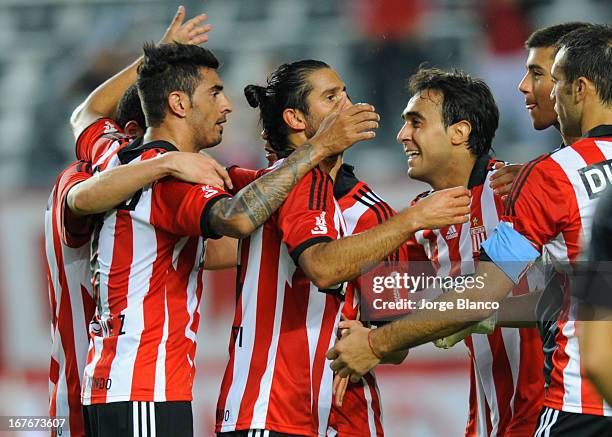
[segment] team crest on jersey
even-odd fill
[[[114,124],[109,121],[105,121],[104,126],[104,134],[108,134],[117,132],[117,130]]]
[[[319,216],[315,218],[315,227],[312,229],[311,233],[314,235],[325,234],[327,234],[328,231],[327,226],[325,219],[326,212],[324,211],[323,210]]]
[[[612,182],[612,160],[607,160],[601,162],[592,164],[578,170],[579,174],[590,199],[592,200],[600,196]]]
[[[218,190],[208,185],[204,185],[203,187],[202,185],[202,190],[204,193],[204,197],[208,199],[218,193]]]
[[[455,225],[451,225],[448,229],[448,230],[445,237],[446,240],[451,240],[458,237],[458,233],[456,229]]]
[[[486,240],[486,230],[484,226],[478,226],[470,228],[470,232],[472,243],[472,248],[473,252],[480,252],[480,247],[482,243]]]

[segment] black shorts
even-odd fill
[[[166,402],[117,402],[84,406],[85,432],[87,437],[162,437],[166,436],[187,437],[193,437],[193,420],[191,402],[186,401]]]
[[[287,434],[268,430],[256,429],[246,430],[236,431],[217,433],[217,437],[304,437],[299,435]]]
[[[544,407],[540,414],[537,427],[533,437],[612,437],[612,418],[608,417],[587,414],[571,413]]]

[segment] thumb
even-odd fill
[[[176,13],[169,27],[171,29],[178,27],[182,24],[185,14],[185,9],[183,5],[180,5],[178,8]]]
[[[331,111],[331,113],[338,113],[344,109],[348,100],[347,96],[344,93],[341,97],[335,104]]]

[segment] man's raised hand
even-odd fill
[[[207,17],[207,14],[201,14],[194,17],[185,22],[185,7],[180,5],[173,19],[159,43],[160,44],[177,43],[198,45],[208,41],[208,33],[213,27],[209,24],[202,24]]]

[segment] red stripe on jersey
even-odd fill
[[[598,199],[588,181],[582,179],[582,170],[590,166],[612,158],[612,138],[595,138],[588,136],[571,145],[558,150],[537,160],[529,166],[530,172],[524,177],[520,191],[513,198],[513,208],[504,220],[508,221],[540,251],[544,245],[552,259],[560,263],[575,263],[581,251],[582,236],[590,233],[593,215]],[[557,331],[552,359],[553,367],[544,405],[559,410],[576,413],[612,416],[612,410],[606,407],[585,375],[581,362],[575,322],[568,319],[567,315],[572,312],[576,303],[569,296],[570,283],[565,283],[564,288],[564,304],[562,313],[557,322]]]
[[[130,243],[123,246],[117,245],[113,247],[112,263],[108,277],[108,295],[109,306],[117,307],[116,314],[120,314],[127,306],[127,299],[130,271],[133,254],[133,245],[132,220],[128,211],[117,211],[114,233],[115,238]],[[116,354],[117,344],[120,333],[114,332],[112,336],[103,337],[101,356],[96,365],[93,375],[93,380],[85,382],[91,385],[91,399],[97,403],[105,403],[107,399],[107,382],[110,375],[111,366]],[[120,326],[120,321],[118,326],[114,323],[114,327]]]
[[[80,378],[76,354],[75,345],[74,325],[70,292],[64,264],[62,245],[58,231],[63,226],[57,221],[59,214],[53,213],[53,243],[59,278],[59,287],[55,290],[61,292],[60,303],[57,319],[57,326],[62,346],[64,350],[65,368],[65,377],[67,386],[67,390],[69,413],[69,426],[74,435],[84,435],[84,425],[80,402],[79,398],[76,394],[80,392]],[[61,207],[55,203],[53,210],[55,212]],[[57,401],[57,397],[54,393],[53,400]]]
[[[143,322],[148,332],[146,344],[140,343],[136,357],[132,382],[131,401],[147,401],[151,399],[151,393],[155,393],[156,375],[156,367],[159,349],[162,340],[164,325],[167,317],[165,310],[168,304],[167,299],[168,292],[173,293],[178,293],[182,290],[166,289],[159,286],[164,280],[168,282],[168,267],[163,257],[157,256],[153,264],[149,290],[160,290],[160,292],[146,294],[143,301]],[[158,254],[163,251],[171,251],[172,243],[164,239],[161,231],[156,231]],[[179,400],[168,397],[168,392],[178,391],[183,392],[178,386],[174,387],[166,387],[166,401]],[[156,213],[154,209],[151,213],[152,217]],[[180,303],[185,304],[182,298]],[[169,312],[174,311],[169,308]]]
[[[275,312],[277,305],[282,304],[277,299],[278,264],[270,263],[265,270],[260,268],[258,281],[257,300],[257,308],[254,337],[254,352],[251,359],[246,386],[240,407],[240,412],[238,418],[238,423],[250,424],[253,418],[253,411],[260,392],[260,383],[266,369],[271,346],[275,319],[271,317]],[[279,259],[280,253],[280,245],[266,244],[272,230],[269,226],[264,226],[263,239],[267,249],[266,255],[273,259]],[[253,329],[253,326],[244,326],[243,329]],[[283,311],[287,309],[283,305]]]
[[[469,419],[466,428],[466,435],[501,433],[514,426],[523,433],[531,431],[531,424],[536,425],[539,411],[537,408],[516,410],[514,403],[518,398],[528,397],[532,407],[542,400],[544,384],[541,367],[533,367],[535,357],[542,357],[541,350],[533,349],[529,343],[522,343],[518,330],[497,328],[490,336],[475,335],[465,339],[472,358]],[[497,225],[500,214],[504,208],[501,198],[494,195],[489,185],[489,179],[494,170],[493,161],[485,162],[479,158],[470,179],[471,201],[470,221],[462,225],[449,226],[438,230],[424,231],[416,233],[416,241],[422,244],[439,274],[446,275],[470,274],[475,271],[481,244]],[[539,338],[536,329],[527,330],[521,327],[521,331],[528,337]],[[534,391],[533,386],[527,383],[534,378],[539,380],[539,391]],[[483,179],[474,183],[471,178],[481,173]],[[522,362],[529,362],[532,366],[521,366]],[[521,377],[521,373],[528,373],[529,377]]]

